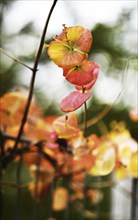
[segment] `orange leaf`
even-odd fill
[[[13,126],[20,125],[23,115],[26,104],[27,98],[27,91],[24,89],[18,89],[18,90],[11,92],[7,93],[3,96],[1,97],[0,102],[0,125],[3,126],[1,125]],[[38,105],[36,105],[35,101],[33,98],[30,108],[29,113],[29,117],[37,117],[41,115],[41,111]]]
[[[56,119],[53,123],[54,128],[58,134],[59,136],[59,138],[71,138],[76,137],[79,133],[80,131],[78,127],[78,123],[77,116],[75,114],[71,114],[67,116],[62,116]]]

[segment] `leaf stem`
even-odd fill
[[[83,132],[85,138],[87,126],[87,106],[85,101],[84,103],[84,114],[83,127]],[[85,87],[82,86],[82,92],[85,93]]]
[[[87,123],[87,106],[85,101],[84,106],[84,126],[83,130],[84,136],[86,135]]]

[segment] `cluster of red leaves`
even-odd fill
[[[35,181],[36,175],[39,168],[38,192],[37,199],[40,200],[47,195],[53,182],[59,179],[67,179],[69,186],[73,191],[69,199],[73,201],[84,197],[84,193],[85,179],[86,175],[99,176],[107,175],[114,171],[114,172],[119,179],[127,177],[138,177],[137,166],[137,159],[138,153],[136,141],[131,137],[128,130],[120,124],[115,126],[115,128],[105,136],[99,138],[96,134],[92,134],[88,137],[84,137],[82,132],[79,127],[77,116],[73,113],[71,113],[67,116],[62,116],[58,117],[52,116],[48,117],[44,117],[39,106],[36,103],[35,99],[33,99],[30,109],[27,122],[25,126],[23,137],[26,140],[31,140],[27,151],[25,151],[23,156],[24,162],[30,171],[30,172]],[[26,99],[26,92],[23,90],[16,91],[5,94],[0,100],[1,106],[0,113],[1,117],[0,126],[5,136],[11,135],[16,137],[20,125]],[[55,192],[55,196],[53,206],[56,211],[65,207],[66,202],[62,203],[59,209],[57,201],[57,195],[62,194],[64,199],[69,197],[66,189],[61,188]],[[13,140],[5,139],[4,151],[13,147]],[[33,197],[35,197],[35,183],[30,183],[28,187]],[[24,148],[28,143],[24,142],[23,145],[21,141],[19,148]],[[94,192],[92,190],[91,195],[91,200],[93,201]],[[90,190],[88,187],[88,196],[90,196]],[[40,162],[38,166],[38,159],[40,157]],[[17,161],[19,159],[18,154],[16,158]]]
[[[65,112],[71,112],[77,109],[85,103],[90,96],[89,90],[92,88],[96,81],[98,76],[99,69],[99,65],[97,64],[93,61],[88,61],[88,53],[90,49],[92,41],[92,36],[90,31],[81,26],[76,26],[67,28],[64,24],[64,28],[61,34],[54,39],[48,46],[48,54],[55,64],[62,68],[63,68],[63,75],[67,81],[74,85],[77,90],[73,92],[63,99],[61,103],[61,110]]]

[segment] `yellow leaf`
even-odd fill
[[[115,166],[115,151],[111,144],[112,143],[106,143],[100,146],[95,150],[92,152],[95,157],[95,162],[93,166],[88,172],[90,175],[98,176],[99,175],[101,176],[110,174],[113,170]]]
[[[73,26],[75,27],[64,28],[63,32],[53,41],[50,44],[48,48],[48,54],[55,64],[56,64],[60,67],[64,68],[68,68],[79,65],[80,64],[87,58],[87,52],[89,51],[92,41],[92,36],[90,31],[80,26]]]
[[[127,177],[127,171],[126,167],[122,166],[121,166],[117,168],[116,167],[115,174],[117,179],[120,180],[121,180]]]

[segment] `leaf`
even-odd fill
[[[79,92],[75,91],[73,92],[64,98],[61,103],[61,110],[64,112],[70,112],[74,111],[80,107],[89,99],[90,95],[90,93],[81,93]]]
[[[108,143],[104,142],[106,143],[101,144],[99,147],[92,151],[93,156],[95,157],[95,161],[94,166],[87,172],[91,175],[96,176],[102,176],[110,174],[113,170],[115,166],[115,151],[113,147],[111,141],[110,143],[106,142]]]
[[[73,27],[65,28],[59,36],[58,38],[57,38],[49,44],[48,50],[48,54],[55,64],[56,64],[60,67],[65,68],[70,68],[77,65],[81,64],[86,58],[87,60],[87,52],[89,51],[91,44],[92,40],[92,36],[90,31],[80,26],[75,26]]]
[[[22,115],[24,111],[25,103],[26,100],[25,97],[20,94],[16,92],[9,92],[11,93],[6,93],[2,98],[1,96],[0,103],[0,125],[5,125],[10,126],[19,125],[21,122]]]
[[[121,180],[126,178],[127,176],[127,170],[125,166],[121,165],[115,169],[115,175],[118,180]]]
[[[76,48],[81,51],[88,52],[91,46],[92,41],[92,37],[91,32],[87,29],[81,26],[75,26],[71,27],[65,27],[62,32],[58,37],[58,39],[71,46],[71,48]]]
[[[65,68],[69,67],[68,68],[78,65],[84,61],[87,57],[87,54],[83,53],[80,51],[77,52],[72,50],[72,49],[67,46],[69,45],[65,45],[61,42],[59,42],[53,41],[55,42],[51,42],[48,48],[48,54],[55,64],[56,64],[60,67]]]
[[[0,99],[0,125],[13,126],[20,125],[22,119],[26,104],[28,92],[24,89],[20,88],[19,89],[12,92],[7,93],[3,96]],[[42,113],[39,107],[36,103],[33,97],[30,108],[28,118],[36,117],[41,116]]]
[[[54,130],[52,126],[52,122],[51,124],[46,121],[46,119],[42,118],[32,118],[34,117],[30,118],[29,119],[26,124],[25,126],[24,133],[28,138],[34,140],[32,141],[44,140],[55,141],[57,138],[57,134]]]
[[[93,73],[93,79],[89,84],[82,86],[75,86],[76,89],[80,91],[84,91],[82,90],[88,91],[93,87],[96,82],[98,77],[98,73],[99,69],[98,68],[94,70]]]
[[[80,132],[79,128],[78,127],[78,121],[77,116],[73,113],[66,116],[62,116],[58,118],[53,122],[53,126],[56,132],[58,133],[60,139],[61,138],[72,138],[78,136],[78,135]]]
[[[90,61],[84,61],[81,65],[74,67],[71,69],[64,69],[63,74],[66,78],[66,80],[67,80],[71,83],[78,86],[84,86],[90,83],[93,83],[88,86],[91,87],[92,87],[96,81],[96,80],[98,76],[99,68],[98,64],[94,63],[96,62]]]

